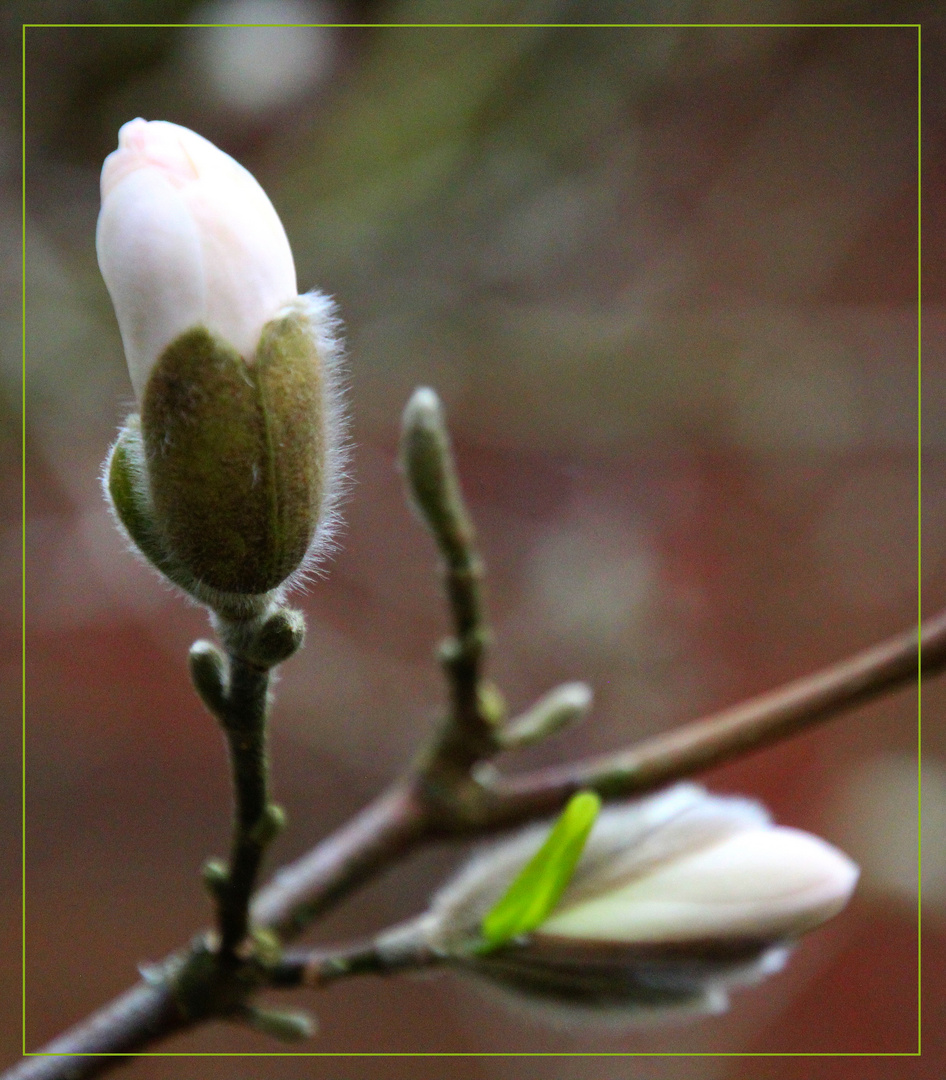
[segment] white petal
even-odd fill
[[[134,171],[146,168],[154,168],[162,172],[166,179],[178,186],[197,178],[197,169],[190,155],[186,153],[177,132],[185,130],[176,125],[160,122],[150,122],[138,118],[123,125],[119,132],[119,148],[106,158],[101,175],[101,197],[104,202],[118,184]]]
[[[115,308],[133,386],[140,400],[150,370],[159,354],[179,333],[204,319],[205,305],[204,250],[193,217],[178,191],[158,170],[138,169],[123,176],[111,189],[99,216],[96,244],[100,268]]]
[[[101,177],[102,201],[97,241],[100,265],[116,310],[135,390],[140,399],[149,373],[159,354],[181,331],[199,323],[227,339],[249,362],[253,359],[262,326],[297,295],[294,261],[282,223],[262,188],[247,170],[204,138],[187,129],[167,122],[137,119],[121,127],[118,149],[106,159]]]
[[[262,326],[296,295],[296,277],[290,247],[278,218],[259,186],[247,175],[253,184],[217,182],[212,178],[200,180],[184,188],[181,193],[193,218],[201,241],[206,278],[207,325],[225,338],[249,361],[253,358]]]
[[[852,893],[859,871],[850,859],[817,837],[785,827],[740,831],[704,849],[691,852],[654,869],[616,889],[558,911],[543,924],[540,934],[617,942],[670,942],[722,937],[776,939],[795,936],[823,922],[842,909]]]
[[[770,817],[763,806],[745,798],[713,795],[694,784],[679,784],[663,792],[640,801],[608,807],[599,816],[574,876],[562,898],[562,907],[571,906],[589,897],[606,893],[691,851],[708,847],[733,833],[769,827]]]

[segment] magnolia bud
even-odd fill
[[[323,547],[338,489],[340,420],[337,410],[337,347],[331,302],[317,295],[297,296],[294,262],[282,224],[262,188],[242,166],[197,134],[174,124],[137,119],[121,127],[118,149],[104,162],[97,239],[98,260],[115,309],[142,417],[130,419],[109,462],[108,488],[118,517],[134,541],[165,574],[201,599],[265,594],[277,588]]]
[[[717,1012],[726,1006],[726,987],[751,982],[780,967],[792,940],[838,913],[847,904],[859,872],[848,857],[813,835],[773,825],[762,807],[746,800],[713,796],[687,783],[651,798],[603,810],[592,828],[573,875],[550,914],[532,932],[493,948],[484,943],[483,924],[518,874],[542,845],[549,828],[530,829],[475,859],[435,899],[425,925],[431,945],[462,968],[532,998],[609,1010]]]

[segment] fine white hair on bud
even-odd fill
[[[331,546],[344,479],[346,425],[341,403],[339,324],[331,300],[315,292],[298,296],[293,258],[282,224],[264,191],[247,170],[198,134],[172,123],[136,119],[121,127],[118,149],[105,160],[101,181],[102,202],[97,234],[98,259],[116,314],[141,415],[129,417],[106,463],[105,490],[118,520],[135,547],[170,580],[219,613],[236,613],[242,618],[267,609],[267,601],[304,578]]]
[[[184,331],[199,324],[231,344],[245,360],[253,360],[262,327],[298,293],[292,253],[282,223],[262,187],[244,167],[197,133],[173,123],[137,118],[120,128],[118,149],[107,157],[101,175],[101,204],[96,241],[99,264],[114,305],[134,389],[140,402],[151,370],[163,350]]]
[[[752,983],[781,967],[794,940],[838,913],[852,896],[859,870],[848,857],[816,836],[773,824],[763,807],[747,799],[713,796],[694,784],[680,784],[650,798],[605,808],[594,824],[572,877],[550,914],[530,933],[493,947],[483,943],[483,921],[546,839],[548,826],[532,827],[475,857],[435,898],[423,924],[430,944],[459,968],[537,1002],[652,1017],[676,1013],[715,1013],[726,1007],[728,987]]]

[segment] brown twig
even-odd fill
[[[332,949],[303,949],[286,952],[274,973],[272,985],[289,988],[300,987],[321,988],[339,979],[361,974],[390,975],[406,970],[416,970],[445,963],[448,957],[432,947],[422,917],[383,934],[381,939],[376,938]]]
[[[141,982],[89,1017],[42,1048],[40,1055],[27,1058],[4,1074],[4,1080],[75,1080],[98,1075],[129,1060],[124,1055],[131,1054],[187,1026],[187,1022],[178,1010],[173,994],[167,985],[156,986]]]
[[[946,613],[941,613],[924,623],[841,662],[697,722],[693,722],[619,752],[508,778],[495,784],[494,799],[483,827],[555,813],[577,790],[594,789],[607,799],[639,795],[799,733],[859,704],[946,668]]]
[[[273,880],[259,892],[252,906],[253,924],[276,931],[285,939],[295,936],[319,914],[332,906],[361,883],[379,872],[426,837],[430,827],[427,812],[409,783],[397,783],[350,821],[295,862],[278,871]]]
[[[220,716],[227,740],[233,776],[234,805],[233,832],[230,858],[224,876],[213,891],[217,902],[221,956],[232,956],[247,934],[249,925],[249,904],[267,843],[274,837],[276,827],[266,830],[271,810],[268,797],[268,767],[266,747],[266,719],[269,672],[257,669],[237,655],[229,657],[230,681],[227,710]]]
[[[578,787],[593,786],[610,798],[646,791],[793,735],[867,701],[946,668],[946,612],[922,624],[920,631],[910,630],[827,669],[707,719],[697,721],[613,755],[502,780],[484,791],[483,807],[463,824],[455,820],[446,831],[411,784],[399,783],[346,826],[282,872],[258,895],[253,909],[257,924],[280,927],[291,933],[316,912],[324,911],[352,888],[421,843],[449,831],[456,835],[482,833],[554,813]],[[150,1044],[188,1025],[167,987],[140,984],[38,1052],[43,1056],[32,1057],[4,1074],[3,1080],[77,1080],[98,1074],[126,1059],[120,1056]],[[353,963],[349,974],[369,968]]]

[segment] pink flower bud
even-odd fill
[[[106,495],[130,540],[168,579],[218,612],[245,615],[260,608],[268,594],[297,582],[328,548],[342,480],[344,422],[339,401],[337,323],[332,302],[316,293],[298,296],[293,259],[283,227],[265,192],[244,168],[201,136],[172,123],[135,119],[121,128],[118,149],[105,160],[101,180],[102,202],[97,234],[98,260],[114,305],[141,414],[129,417],[106,465]]]

